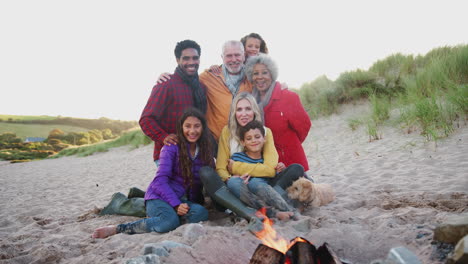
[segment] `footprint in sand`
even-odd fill
[[[36,222],[38,225],[43,226],[47,225],[52,222],[52,219],[46,219],[38,217],[33,217],[33,220],[36,221]]]

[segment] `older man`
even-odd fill
[[[245,57],[243,44],[239,41],[232,40],[224,43],[222,50],[222,55],[223,63],[221,73],[217,74],[209,70],[206,70],[200,74],[200,80],[207,88],[207,98],[208,104],[206,116],[209,127],[217,141],[223,128],[226,124],[227,125],[231,102],[234,97],[240,92],[244,91],[251,92],[253,87],[245,76],[244,71],[244,65]]]

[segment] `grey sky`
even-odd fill
[[[80,1],[54,0],[34,1],[30,0],[0,1],[0,64],[1,114],[38,115],[56,115],[93,118],[106,117],[125,120],[137,120],[144,106],[158,75],[162,72],[172,72],[176,66],[173,50],[176,43],[184,39],[193,39],[202,46],[201,70],[221,62],[220,54],[221,46],[226,40],[237,39],[252,32],[260,33],[267,42],[272,57],[277,61],[280,70],[279,79],[295,89],[323,74],[334,80],[341,72],[367,68],[377,61],[397,52],[405,54],[424,54],[433,48],[468,43],[467,24],[468,1],[294,1],[237,1],[230,4],[212,0],[188,1],[156,1],[84,0]]]

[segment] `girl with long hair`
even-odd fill
[[[199,175],[199,171],[202,166],[214,167],[212,143],[204,115],[198,110],[194,108],[187,108],[179,119],[176,126],[176,133],[178,140],[178,145],[165,145],[161,151],[159,168],[154,179],[150,184],[145,194],[146,212],[147,218],[130,223],[107,226],[96,229],[92,235],[93,238],[105,238],[119,233],[134,234],[138,233],[155,232],[164,233],[175,229],[183,222],[195,223],[208,220],[208,210],[201,205],[204,200],[202,192],[203,187]]]

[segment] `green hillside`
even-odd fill
[[[49,134],[53,129],[60,129],[66,133],[75,132],[85,132],[89,129],[75,126],[64,125],[42,124],[20,124],[14,123],[0,122],[0,134],[6,133],[8,132],[16,134],[16,136],[24,140],[27,137],[40,137],[47,138]]]
[[[32,116],[14,115],[4,115],[0,114],[0,121],[17,120],[53,120],[58,118],[55,116],[49,116],[45,115],[37,116]]]

